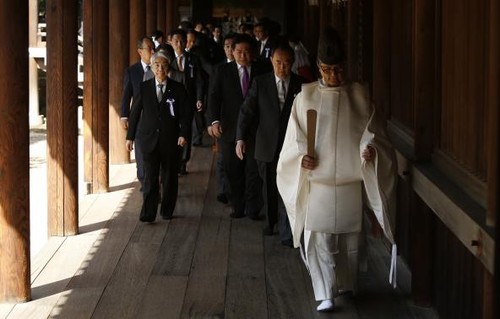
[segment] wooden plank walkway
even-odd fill
[[[368,271],[360,274],[360,291],[355,297],[345,296],[336,299],[338,307],[333,313],[317,314],[310,280],[297,250],[282,246],[277,236],[262,237],[263,221],[254,221],[245,218],[233,220],[229,217],[230,207],[217,202],[214,170],[214,157],[210,148],[193,148],[193,155],[188,167],[190,174],[180,179],[180,192],[174,220],[166,221],[159,218],[152,225],[138,222],[141,198],[133,164],[112,166],[111,193],[85,196],[80,205],[80,235],[64,238],[52,237],[32,262],[32,281],[33,301],[20,304],[0,304],[0,318],[190,318],[282,319],[325,318],[433,318],[437,318],[433,311],[413,306],[410,299],[409,273],[403,267],[399,267],[400,288],[392,289],[387,282],[389,258],[386,249],[379,240],[369,238]]]

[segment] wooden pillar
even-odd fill
[[[430,160],[434,147],[434,125],[435,119],[433,115],[436,107],[434,104],[435,98],[436,79],[438,58],[435,53],[436,18],[436,5],[435,0],[413,0],[413,7],[413,91],[413,103],[415,111],[415,158],[418,160]]]
[[[164,40],[165,42],[166,31],[167,33],[166,26],[166,0],[157,0],[157,29],[162,31],[164,34]]]
[[[130,65],[138,62],[137,42],[141,37],[146,36],[146,8],[144,0],[130,0],[129,4],[130,4],[129,34],[130,38],[129,45],[130,48],[129,53],[129,63]]]
[[[62,236],[78,234],[78,156],[77,91],[77,14],[78,10],[77,3],[71,0],[48,0],[46,14],[47,26],[47,151],[48,201],[48,230],[50,235]]]
[[[37,63],[34,57],[30,53],[29,64],[29,87],[30,91],[29,94],[29,120],[30,126],[35,126],[43,124],[43,120],[39,113],[39,105],[38,82],[38,68]],[[38,45],[38,0],[29,0],[29,48],[36,48]]]
[[[154,31],[156,30],[157,26],[157,0],[145,0],[146,4],[146,34],[147,36],[151,36]]]
[[[500,121],[500,62],[498,58],[500,55],[500,0],[489,0],[489,7],[488,57],[487,68],[487,94],[486,98],[488,117],[487,123],[488,127],[488,142],[489,146],[488,161],[488,198],[486,222],[488,226],[496,226],[495,231],[495,252],[494,275],[489,277],[492,294],[486,295],[487,291],[484,292],[484,297],[489,303],[491,318],[500,318],[500,212],[499,196],[500,190],[499,184],[500,176],[500,131],[497,126]]]
[[[174,0],[166,0],[166,32],[170,32],[172,31],[174,27],[175,11]]]
[[[499,201],[500,183],[498,177],[500,170],[499,149],[500,137],[500,131],[498,128],[498,120],[500,116],[499,107],[500,109],[500,63],[499,59],[500,55],[500,11],[500,0],[489,0],[489,22],[487,62],[487,76],[486,81],[487,85],[486,94],[487,125],[488,131],[487,141],[489,147],[487,147],[488,153],[488,177],[487,175],[488,198],[486,222],[488,226],[495,226],[495,215],[500,208]],[[497,227],[497,233],[500,231]]]
[[[120,124],[121,103],[124,73],[124,70],[128,67],[129,63],[129,3],[122,0],[109,0],[109,5],[110,9],[109,16],[109,39],[112,44],[109,48],[109,71],[109,121],[110,133],[109,137],[110,145],[110,160],[111,164],[121,164],[130,162],[130,152],[127,151],[124,145],[126,138],[126,131]]]
[[[84,23],[84,104],[83,108],[84,114],[84,163],[85,181],[88,185],[87,190],[92,193],[107,192],[109,188],[109,72],[109,0],[85,0],[83,9]]]
[[[373,70],[372,89],[374,102],[377,108],[383,110],[387,116],[390,112],[390,106],[391,94],[390,90],[391,78],[391,39],[390,35],[391,25],[391,0],[377,0],[373,2]]]
[[[28,112],[29,98],[28,65],[27,53],[28,49],[28,1],[0,1],[0,36],[6,45],[0,46],[0,71],[4,76],[0,77],[0,137],[0,241],[1,245],[0,260],[0,302],[23,302],[31,299],[30,284],[30,261],[29,188],[29,116]]]

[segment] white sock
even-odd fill
[[[328,299],[324,300],[318,305],[317,310],[319,312],[325,312],[332,311],[334,308],[335,304],[333,299]]]

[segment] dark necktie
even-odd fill
[[[157,96],[158,102],[162,102],[161,101],[163,97],[163,84],[158,84],[157,87],[158,87]]]
[[[245,98],[248,92],[249,86],[249,75],[248,71],[246,67],[243,67],[242,87],[243,98],[244,96]]]
[[[285,81],[280,79],[278,82],[278,87],[277,85],[278,91],[278,97],[280,105],[280,109],[282,110],[283,108],[284,102],[285,104],[286,92]]]
[[[145,71],[143,77],[143,81],[146,81],[154,77],[154,75],[151,69],[151,66],[149,65],[147,65],[145,69]]]

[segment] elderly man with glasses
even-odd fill
[[[177,173],[180,150],[186,143],[190,129],[192,115],[187,104],[187,94],[183,85],[167,77],[171,61],[171,57],[162,50],[153,55],[151,59],[154,78],[141,83],[138,99],[134,100],[130,114],[126,145],[127,149],[131,152],[134,144],[140,148],[144,161],[143,204],[140,215],[140,222],[155,222],[159,198],[160,171],[161,177],[162,190],[160,216],[164,219],[171,219],[175,208],[178,190],[178,178]]]

